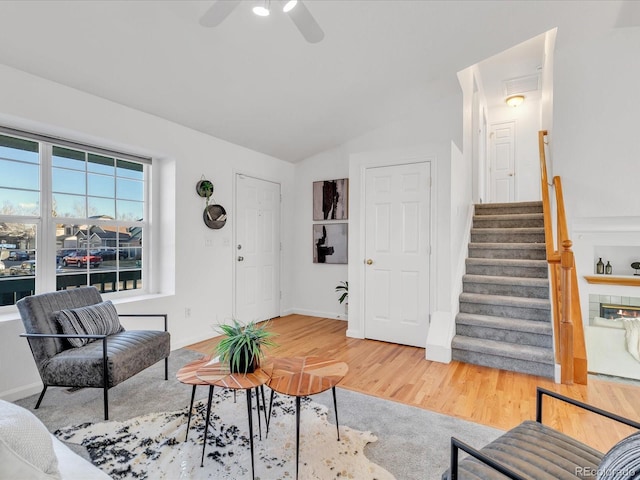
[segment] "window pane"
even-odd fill
[[[142,229],[137,229],[140,236],[130,236],[129,241],[126,243],[127,247],[122,249],[127,258],[120,261],[120,288],[125,290],[138,289],[142,289],[142,252],[141,241]]]
[[[84,171],[86,170],[85,163],[85,158],[86,156],[84,152],[56,146],[54,146],[52,154],[53,154],[52,162],[53,166],[69,168]]]
[[[111,197],[113,199],[115,196],[115,178],[112,176],[89,174],[88,177],[88,194],[95,196]]]
[[[85,204],[86,200],[86,197],[78,195],[54,194],[53,197],[53,206],[54,216],[59,217],[70,217],[85,218],[87,217]]]
[[[143,180],[143,165],[138,163],[130,162],[123,160],[117,160],[117,177],[125,177],[139,180]]]
[[[37,142],[3,135],[0,135],[0,157],[8,159],[20,160],[21,161],[38,164],[39,162],[39,146]]]
[[[104,216],[112,218],[115,218],[115,200],[112,198],[88,197],[89,217],[99,217]]]
[[[143,201],[144,195],[144,185],[142,181],[128,180],[129,179],[117,178],[117,198],[122,199],[130,200]]]
[[[35,192],[0,188],[0,215],[31,215],[35,216],[39,214],[39,193]]]
[[[54,192],[82,194],[86,194],[85,183],[85,173],[81,171],[57,168],[52,168],[52,183]]]
[[[142,202],[137,202],[121,200],[117,200],[117,216],[118,220],[133,221],[139,221],[143,220],[144,210]]]
[[[113,176],[115,173],[114,164],[115,166],[115,159],[108,157],[98,155],[94,154],[89,154],[87,168],[89,172],[97,173],[101,173]]]
[[[0,306],[15,304],[20,298],[34,294],[35,286],[36,262],[36,225],[19,223],[0,223]]]
[[[25,163],[8,160],[0,159],[0,186],[21,189],[39,190],[39,167],[37,164]]]

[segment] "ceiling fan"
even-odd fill
[[[324,32],[302,1],[303,0],[278,0],[282,5],[282,9],[291,19],[305,39],[310,43],[319,43],[324,37]],[[215,27],[222,23],[243,0],[216,0],[208,10],[204,13],[200,19],[200,24],[205,27]],[[264,0],[254,7],[253,11],[256,15],[263,16],[269,16],[271,8],[271,0]]]

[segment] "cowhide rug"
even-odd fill
[[[238,479],[251,478],[251,466],[246,399],[244,393],[239,393],[235,403],[232,391],[215,389],[204,463],[204,467],[200,467],[206,402],[198,402],[194,407],[189,434],[185,443],[188,410],[149,414],[120,422],[114,421],[65,427],[55,432],[60,440],[86,447],[92,462],[114,479],[168,479]],[[339,442],[335,425],[327,422],[327,408],[308,399],[303,399],[301,413],[299,479],[393,479],[392,475],[381,467],[369,461],[364,454],[365,445],[378,439],[370,432],[362,432],[341,425]],[[295,404],[293,398],[276,395],[267,439],[262,410],[262,440],[258,435],[258,424],[254,398],[253,405],[255,479],[295,479]]]

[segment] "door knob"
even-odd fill
[[[371,259],[367,259],[366,262],[367,265],[371,265],[373,264],[373,260]]]
[[[242,256],[238,256],[237,259],[239,262],[243,261],[244,259],[244,257]]]

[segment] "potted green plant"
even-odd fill
[[[220,357],[220,362],[229,364],[232,373],[248,373],[252,372],[259,366],[260,362],[264,355],[263,348],[278,346],[271,338],[277,334],[267,329],[269,322],[262,322],[260,325],[253,321],[243,325],[234,318],[231,325],[225,324],[219,325],[220,332],[225,336],[219,343],[216,349]]]
[[[335,288],[335,292],[340,293],[342,294],[339,298],[339,302],[341,305],[344,301],[348,304],[348,281],[341,281]]]

